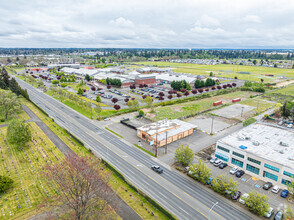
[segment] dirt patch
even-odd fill
[[[214,144],[196,153],[196,157],[197,156],[205,160],[209,160],[210,159],[212,154],[215,152],[216,148],[216,144]]]
[[[286,86],[291,84],[294,83],[294,80],[290,80],[288,81],[281,82],[276,84],[278,85],[273,86],[274,88],[278,88]]]

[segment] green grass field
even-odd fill
[[[64,82],[69,86],[73,89],[73,90],[78,91],[79,87],[80,88],[84,90],[85,88],[85,90],[89,90],[89,87],[86,85],[81,86],[77,83],[71,82]]]
[[[260,82],[261,77],[266,82],[274,82],[278,77],[286,75],[288,77],[294,77],[294,69],[286,69],[266,67],[255,66],[235,65],[228,64],[212,65],[187,64],[183,63],[159,62],[137,62],[133,64],[140,64],[148,66],[154,65],[160,67],[169,67],[174,68],[174,72],[179,72],[204,75],[209,75],[209,72],[213,72],[217,76],[230,78],[234,78],[236,75],[240,79]],[[251,72],[251,74],[241,74],[236,72]],[[264,76],[267,74],[273,74],[275,77]]]
[[[29,147],[26,147],[22,150],[18,150],[14,147],[4,142],[6,135],[6,131],[7,127],[1,128],[0,137],[0,143],[2,155],[2,160],[0,164],[1,170],[0,168],[1,175],[9,175],[14,181],[14,187],[10,189],[5,193],[1,195],[1,208],[2,210],[0,215],[5,218],[21,218],[22,214],[30,211],[36,209],[45,196],[51,196],[56,194],[56,190],[48,187],[47,185],[40,175],[42,168],[46,163],[55,163],[61,159],[62,159],[63,155],[37,126],[33,121],[28,124],[30,124],[34,141],[29,143]]]
[[[235,92],[229,93],[224,95],[214,96],[212,97],[190,102],[178,104],[173,105],[172,107],[170,106],[161,106],[156,108],[156,112],[158,113],[158,118],[161,120],[166,118],[170,119],[174,119],[189,115],[194,114],[198,112],[207,110],[213,107],[213,103],[216,101],[221,100],[223,101],[223,104],[230,104],[232,99],[236,98],[247,99],[251,96],[249,95],[255,95],[256,93],[249,92],[245,91],[237,91]]]
[[[291,85],[287,87],[276,90],[271,93],[274,93],[286,95],[294,96],[294,84],[292,85]]]

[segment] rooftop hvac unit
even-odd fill
[[[280,144],[282,146],[287,147],[289,145],[286,143],[281,141]]]
[[[253,145],[258,146],[261,144],[257,141],[253,141]]]
[[[279,151],[280,154],[284,154],[284,151],[282,150]]]
[[[292,156],[291,156],[286,159],[293,160],[294,160],[294,157]]]
[[[244,137],[239,136],[238,139],[240,141],[244,141]]]
[[[251,140],[251,137],[250,136],[246,136],[245,139],[246,140]]]

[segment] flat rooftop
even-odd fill
[[[293,168],[294,164],[294,130],[289,129],[275,125],[264,123],[258,122],[246,127],[239,131],[225,137],[219,140],[220,142],[224,143],[236,148],[242,151],[248,152],[258,156],[280,164],[288,166]]]
[[[147,133],[151,136],[157,133],[155,132],[158,131],[158,133],[163,132],[163,133],[157,135],[157,140],[161,141],[162,140],[166,139],[166,135],[168,137],[170,137],[188,130],[193,129],[197,127],[196,125],[192,124],[176,119],[172,120],[164,120],[158,121],[158,129],[155,121],[155,123],[148,124],[138,128],[136,129],[143,131]],[[168,130],[167,133],[162,131],[165,131]]]

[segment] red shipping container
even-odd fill
[[[233,103],[241,101],[241,98],[236,98],[232,100]]]
[[[213,106],[221,105],[222,103],[222,101],[217,101],[213,103]]]

